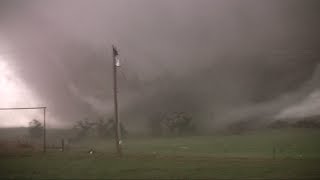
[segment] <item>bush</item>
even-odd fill
[[[163,116],[158,116],[158,118],[154,118],[150,120],[150,125],[152,134],[157,136],[162,135],[182,135],[193,134],[195,131],[195,127],[192,121],[192,117],[186,113],[184,112],[176,112]]]
[[[279,120],[272,122],[269,126],[270,128],[277,129],[282,128],[286,128],[290,127],[290,124],[286,121],[280,120]]]
[[[115,135],[115,131],[116,125],[114,120],[112,119],[105,120],[105,118],[101,118],[95,121],[91,121],[87,119],[82,120],[77,122],[74,128],[77,132],[76,139],[80,140],[79,139],[90,135],[91,136],[97,136],[101,138],[114,137]],[[123,124],[121,122],[120,124],[120,128],[122,137],[126,137],[128,133],[127,132]]]
[[[94,124],[94,123],[90,121],[90,120],[86,118],[86,119],[78,121],[74,127],[75,131],[76,129],[77,134],[76,137],[77,135],[76,139],[82,138],[88,135],[90,130],[93,128]]]
[[[115,137],[116,124],[114,119],[110,118],[107,122],[107,126],[108,125],[106,130],[108,133],[110,135],[114,137]],[[128,133],[124,126],[122,122],[120,122],[120,129],[121,135],[124,139],[126,137]]]
[[[151,135],[155,137],[157,137],[163,135],[163,132],[162,121],[165,117],[165,115],[161,113],[155,113],[157,114],[153,114],[150,118],[149,116],[149,124],[148,124],[151,131]]]
[[[108,122],[103,119],[105,118],[101,118],[96,122],[95,126],[96,125],[97,134],[100,138],[104,138],[108,137],[112,135],[112,132],[110,130],[110,123],[108,123]]]
[[[236,122],[233,123],[228,126],[228,131],[233,134],[240,134],[245,133],[252,130],[257,129],[259,127],[258,122],[257,120],[253,119],[246,119],[248,120],[244,120]]]
[[[98,136],[102,138],[110,137],[114,137],[115,135],[115,131],[116,125],[115,121],[111,118],[106,121],[105,122],[104,118],[100,118],[95,124]],[[120,129],[122,137],[126,137],[128,133],[123,124],[120,121]]]
[[[303,120],[298,121],[292,125],[294,126],[292,127],[301,128],[320,128],[320,121],[317,119],[305,119]]]

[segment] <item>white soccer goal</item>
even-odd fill
[[[44,110],[43,111],[43,152],[46,152],[46,109],[48,108],[44,107],[26,107],[24,108],[0,108],[0,111],[9,111],[24,110],[40,109]]]

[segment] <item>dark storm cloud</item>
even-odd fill
[[[120,77],[120,102],[123,120],[133,126],[143,126],[146,118],[157,112],[188,111],[204,122],[223,122],[231,114],[249,116],[255,111],[262,116],[267,113],[271,117],[283,108],[305,96],[316,87],[316,82],[305,84],[314,76],[319,58],[319,17],[317,1],[291,1],[219,0],[215,1],[199,0],[149,1],[145,0],[127,1],[96,1],[28,1],[28,3],[3,1],[1,8],[1,36],[15,54],[13,60],[18,74],[25,80],[44,102],[48,103],[51,112],[65,122],[72,121],[95,114],[110,114],[112,110],[111,64],[110,49],[111,44],[119,45],[122,62]],[[282,99],[286,94],[290,94],[291,101]],[[304,86],[310,87],[306,91]]]

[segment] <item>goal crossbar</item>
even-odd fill
[[[0,110],[21,110],[34,109],[46,109],[46,107],[28,107],[26,108],[22,107],[24,108],[0,108]]]

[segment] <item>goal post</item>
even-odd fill
[[[43,152],[46,152],[46,111],[47,107],[23,107],[21,108],[0,108],[0,111],[4,111],[17,110],[22,110],[37,109],[42,109],[43,111]]]

